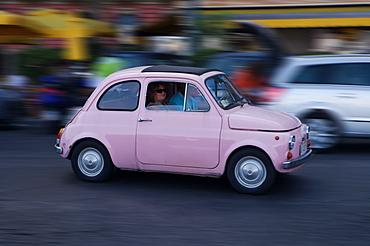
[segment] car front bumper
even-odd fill
[[[283,162],[283,169],[291,169],[299,166],[302,165],[311,157],[312,153],[312,149],[309,149],[306,154],[296,159],[289,161]]]
[[[57,143],[56,145],[55,143],[54,148],[56,152],[56,153],[60,154],[64,153],[63,152],[62,146],[61,148]]]

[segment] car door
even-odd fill
[[[185,167],[208,168],[213,168],[217,166],[219,162],[219,148],[221,125],[221,117],[218,112],[207,103],[208,107],[204,107],[199,110],[189,110],[184,107],[170,110],[149,109],[143,105],[140,109],[137,126],[136,147],[138,161],[145,165],[156,165]],[[146,80],[144,84],[148,84],[159,80],[163,83],[163,79],[156,79],[152,78]],[[188,83],[192,81],[176,79],[177,82]],[[200,95],[206,101],[203,93],[197,86]],[[174,81],[166,81],[170,83]]]
[[[354,135],[361,134],[361,135],[365,134],[370,135],[370,78],[370,63],[358,62],[353,62],[349,63],[337,64],[332,65],[332,70],[330,82],[333,84],[333,104],[336,104],[343,114],[344,117],[343,122],[346,128],[345,131],[349,134]]]

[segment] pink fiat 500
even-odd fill
[[[214,69],[158,65],[125,69],[109,75],[95,90],[88,99],[83,107],[59,133],[55,149],[62,157],[70,159],[74,173],[83,181],[104,181],[109,177],[115,167],[126,170],[166,172],[214,177],[220,177],[225,174],[233,188],[242,193],[259,194],[269,189],[274,183],[277,172],[284,173],[293,171],[302,166],[310,156],[309,127],[303,124],[295,117],[278,111],[252,106],[238,91],[223,72]]]

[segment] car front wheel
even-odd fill
[[[76,176],[83,181],[87,181],[100,182],[107,180],[111,175],[114,168],[109,154],[105,147],[99,143],[95,141],[88,140],[80,143],[76,146],[72,153],[71,160],[72,168]]]
[[[246,149],[238,152],[231,157],[228,164],[227,169],[227,176],[230,183],[233,188],[237,191],[241,193],[252,194],[261,194],[265,192],[274,184],[276,177],[276,172],[272,165],[271,161],[266,154],[259,150],[255,149]]]

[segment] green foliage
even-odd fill
[[[303,54],[304,55],[309,56],[313,55],[311,56],[318,55],[333,55],[337,53],[326,51],[313,51],[315,52],[311,52]]]
[[[192,48],[192,52],[193,54],[190,59],[194,66],[202,66],[205,59],[212,55],[222,52],[223,51],[213,47],[207,47],[203,44],[206,39],[210,37],[219,38],[221,42],[227,33],[227,25],[229,21],[229,16],[224,14],[203,15],[199,14],[195,18],[193,29],[194,33],[191,37],[193,41]]]
[[[126,45],[121,45],[120,49],[118,50],[123,51],[145,51],[145,48],[141,45],[134,45],[124,44]]]
[[[51,73],[52,66],[56,64],[60,60],[61,56],[61,52],[60,50],[40,48],[32,48],[24,50],[20,57],[21,74],[26,76],[30,78],[35,81],[41,76]]]
[[[99,42],[94,42],[90,40],[89,40],[88,44],[88,48],[90,53],[90,59],[91,61],[95,61],[98,57],[102,55],[101,52],[101,50],[103,50],[102,44],[98,43]]]
[[[203,66],[206,59],[211,56],[216,54],[224,52],[221,50],[215,49],[211,49],[207,48],[206,49],[202,49],[198,50],[195,54],[190,57],[190,59],[192,63],[193,66]]]
[[[221,36],[225,34],[227,20],[229,19],[227,15],[223,15],[219,14],[218,15],[214,14],[215,15],[199,15],[195,23],[196,27],[196,28],[201,34],[206,35],[210,35]]]

